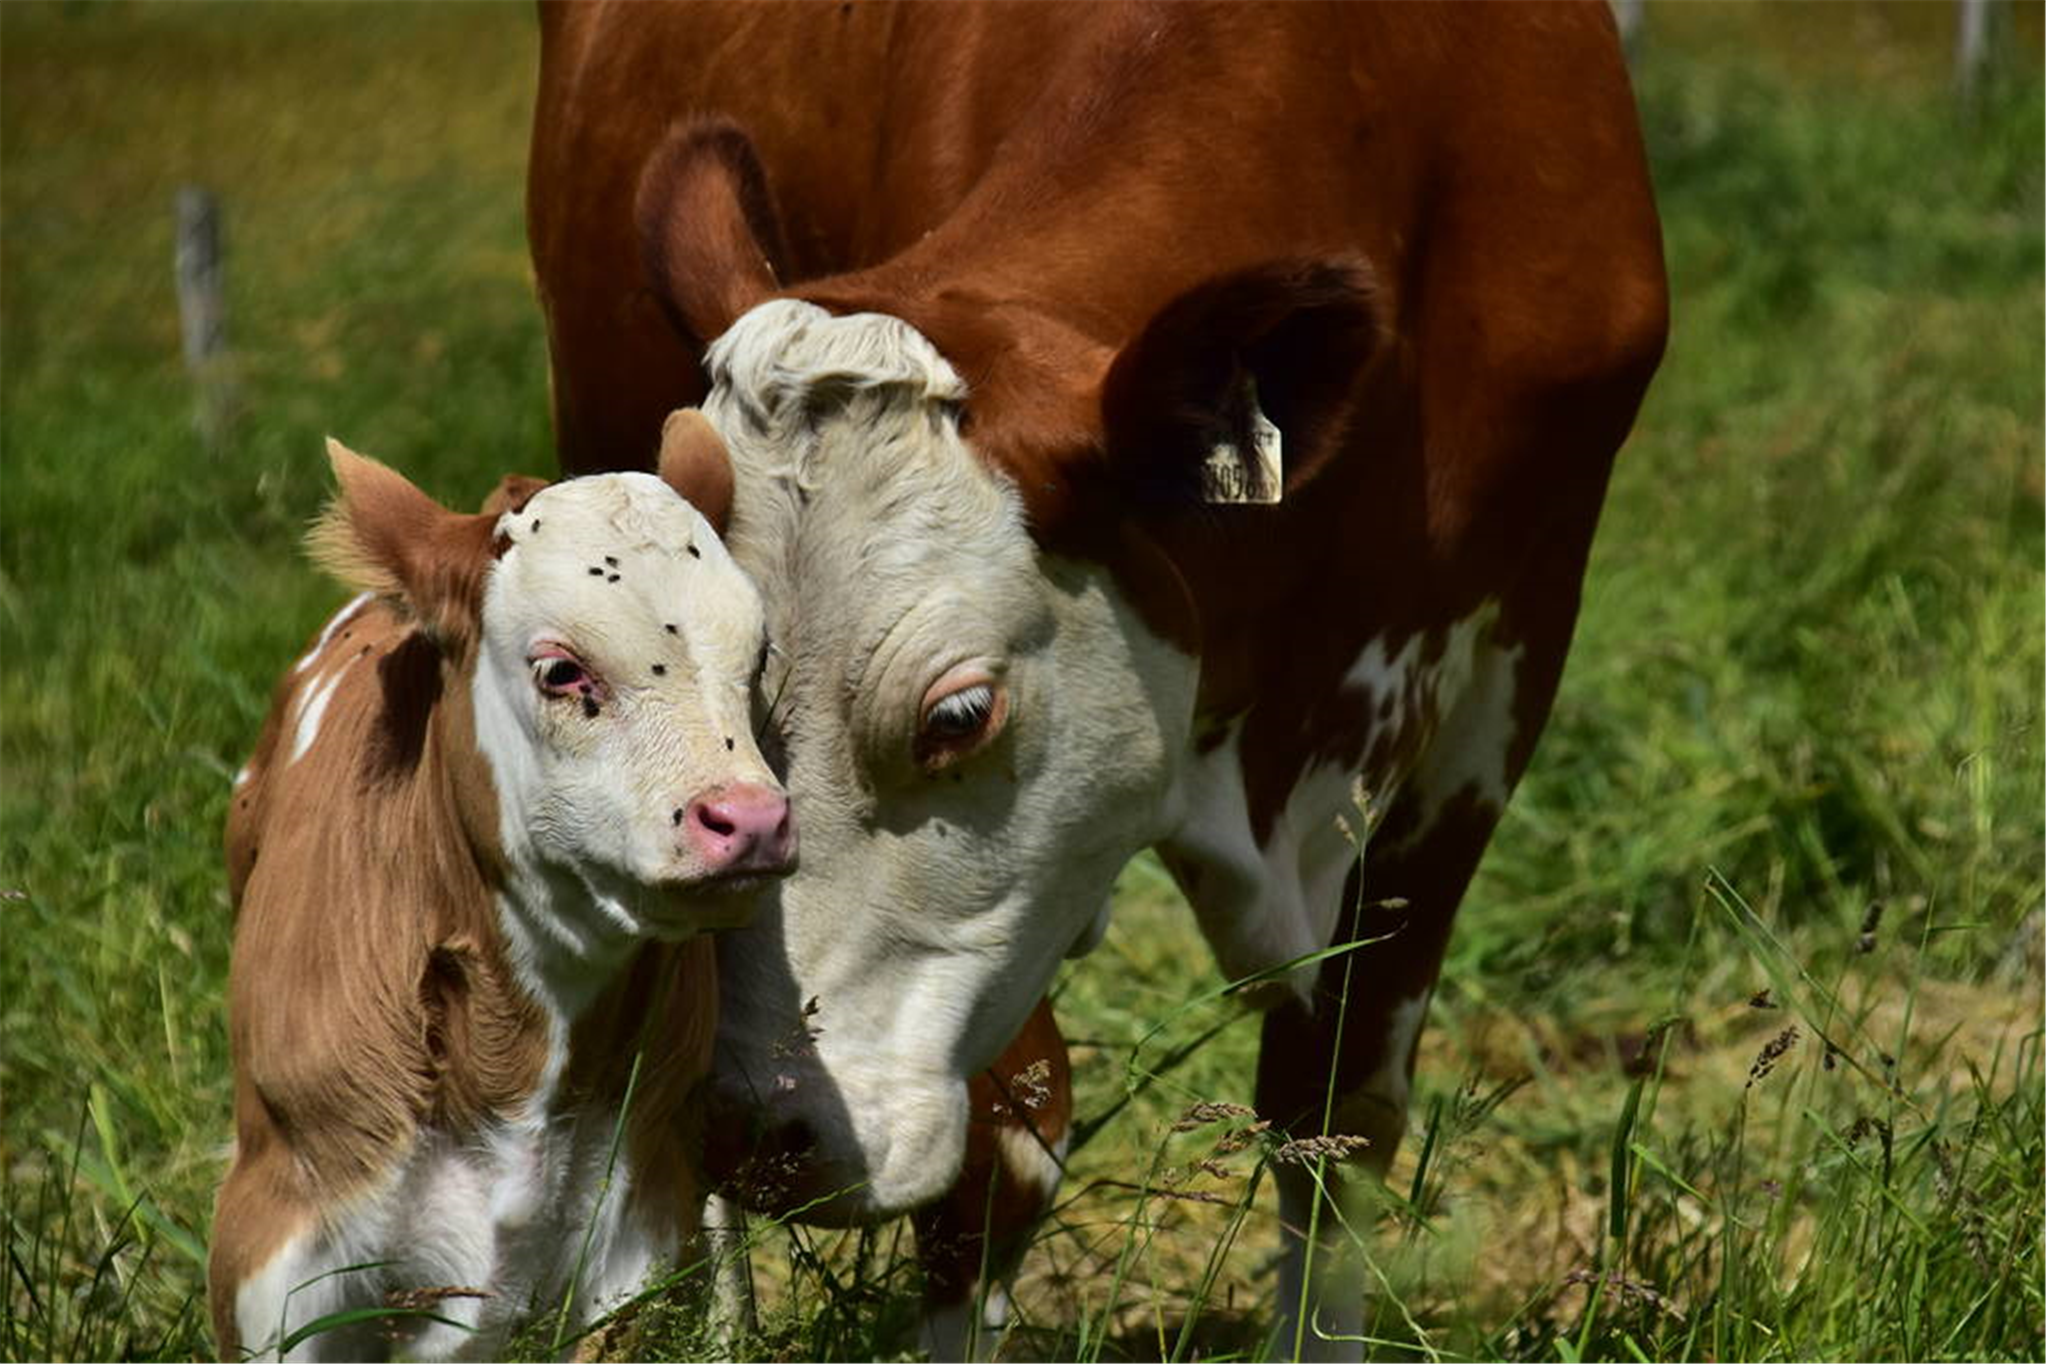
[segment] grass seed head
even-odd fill
[[[1751,1088],[1768,1074],[1782,1057],[1796,1044],[1799,1034],[1796,1025],[1788,1025],[1762,1048],[1751,1066],[1745,1088]]]

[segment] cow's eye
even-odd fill
[[[917,764],[927,772],[938,772],[986,746],[1003,729],[1007,714],[1007,696],[1001,683],[980,669],[955,669],[932,687],[925,697],[914,747]]]

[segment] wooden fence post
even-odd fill
[[[184,359],[196,389],[195,421],[201,437],[216,450],[225,440],[234,415],[235,396],[226,339],[224,291],[224,262],[219,201],[211,191],[187,184],[177,191],[175,265]]]
[[[1641,41],[1645,11],[1645,0],[1611,0],[1611,5],[1625,53],[1630,66],[1637,57]]]
[[[1954,56],[1955,66],[1954,78],[1957,92],[1964,103],[1971,103],[1981,87],[1995,38],[2005,16],[1995,0],[1958,0]]]

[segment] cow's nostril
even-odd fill
[[[736,824],[713,805],[706,803],[697,807],[697,817],[700,823],[712,833],[722,837],[728,837],[736,832]]]

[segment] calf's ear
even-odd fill
[[[547,479],[520,474],[506,474],[481,504],[479,511],[486,516],[501,517],[505,512],[520,512],[531,498],[551,484]]]
[[[495,531],[497,514],[464,515],[447,510],[395,471],[328,438],[327,449],[337,483],[337,493],[307,533],[307,549],[314,562],[345,585],[400,603],[444,650],[458,653],[478,636],[484,575],[496,556]]]
[[[672,412],[664,423],[658,465],[658,475],[686,500],[690,502],[720,536],[726,533],[730,514],[734,483],[729,453],[720,435],[699,409],[685,408]]]
[[[776,262],[784,258],[779,223],[764,169],[748,136],[727,118],[706,118],[676,126],[643,166],[634,205],[643,265],[656,297],[678,330],[702,346],[719,336],[742,314],[774,293],[778,286]]]
[[[1111,363],[1102,385],[1101,406],[1107,455],[1124,499],[1139,508],[1161,509],[1183,504],[1275,501],[1320,465],[1341,423],[1352,386],[1382,342],[1374,276],[1361,258],[1275,261],[1224,274],[1197,285],[1165,305]]]

